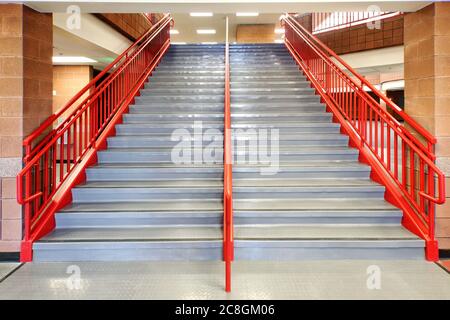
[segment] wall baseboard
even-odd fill
[[[0,252],[0,262],[19,262],[20,260],[20,253],[18,252]]]

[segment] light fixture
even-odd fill
[[[283,43],[285,42],[281,39],[277,39],[273,41],[276,43]]]
[[[254,17],[259,16],[259,13],[255,12],[237,12],[236,15],[238,17]]]
[[[216,42],[201,42],[201,44],[208,45],[215,45],[218,43]]]
[[[285,29],[283,28],[276,28],[274,32],[277,34],[284,34],[285,33]]]
[[[97,61],[86,57],[78,56],[53,56],[52,59],[53,63],[96,63]]]
[[[213,15],[213,13],[211,12],[191,12],[190,15],[192,17],[212,17]]]
[[[171,42],[171,44],[176,45],[185,45],[188,43],[184,42]]]
[[[170,32],[171,35],[174,35],[179,34],[179,31],[176,29],[171,29]]]
[[[216,30],[214,29],[197,29],[197,34],[216,34]]]

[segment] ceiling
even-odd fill
[[[236,17],[235,13],[227,14],[215,14],[211,17],[192,17],[186,13],[176,13],[171,16],[173,16],[175,24],[173,29],[179,30],[179,34],[171,34],[171,40],[175,42],[200,43],[203,42],[225,42],[225,25],[226,17],[229,16],[229,41],[231,42],[235,41],[236,29],[238,24],[279,24],[279,18],[282,13],[268,14],[261,14],[257,17]],[[197,34],[196,29],[215,29],[217,33],[211,35]]]
[[[407,1],[403,0],[391,1],[387,0],[375,1],[341,0],[332,1],[328,0],[226,0],[133,0],[129,1],[119,0],[80,0],[76,1],[70,0],[55,0],[49,1],[29,0],[27,1],[17,1],[25,4],[41,12],[66,12],[68,5],[78,5],[83,13],[117,13],[160,12],[181,13],[203,11],[211,11],[217,13],[223,13],[241,11],[248,11],[252,12],[257,11],[261,13],[286,12],[296,12],[300,13],[315,12],[350,11],[366,11],[369,6],[377,5],[381,11],[402,11],[404,12],[415,11],[431,3],[431,1]]]

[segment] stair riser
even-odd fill
[[[384,199],[384,190],[379,190],[367,191],[356,189],[349,189],[341,188],[344,189],[340,191],[330,188],[330,190],[297,192],[293,191],[284,191],[283,188],[279,188],[270,192],[268,191],[253,192],[250,188],[245,189],[245,192],[239,190],[236,186],[233,190],[233,198],[237,200],[242,199],[265,199],[269,197],[276,199],[290,199],[294,198],[301,199],[321,199],[336,198],[343,199],[351,197],[353,199]]]
[[[153,141],[149,140],[143,141],[133,138],[126,140],[114,138],[108,138],[108,147],[115,148],[130,148],[163,147],[176,147],[181,143],[178,141],[170,141],[170,139],[165,140],[161,141]],[[294,148],[298,146],[344,146],[348,145],[348,141],[344,139],[334,139],[312,140],[283,140],[281,137],[278,145],[287,147],[290,146]],[[190,141],[194,144],[194,139]],[[222,140],[224,138],[219,138]],[[255,144],[258,142],[254,142]]]
[[[244,225],[273,224],[315,224],[319,225],[324,224],[362,224],[366,225],[375,224],[397,225],[401,223],[401,217],[347,217],[343,216],[333,217],[322,216],[324,217],[304,217],[300,214],[296,217],[280,217],[276,215],[271,216],[249,217],[242,217],[238,212],[234,212],[233,219],[235,226]]]
[[[239,241],[235,241],[235,261],[248,260],[292,261],[307,260],[378,260],[424,260],[424,248],[401,248],[401,244],[399,248],[345,248],[333,247],[316,249],[318,248],[285,248],[281,247],[275,248],[262,248],[258,247],[252,248],[241,248],[237,247]]]
[[[333,171],[329,171],[325,170],[321,171],[317,170],[305,171],[284,171],[281,167],[276,173],[269,176],[275,178],[295,178],[306,179],[310,178],[314,179],[318,179],[349,178],[354,178],[358,179],[363,178],[368,178],[370,173],[369,171],[345,171],[344,169]],[[239,165],[233,168],[233,179],[245,179],[266,178],[266,175],[261,175],[261,170],[257,171],[251,172],[240,171]]]
[[[212,214],[207,217],[196,217],[196,215],[186,215],[181,218],[179,214],[175,215],[165,214],[167,217],[152,216],[151,214],[141,217],[129,216],[123,213],[117,214],[115,218],[109,215],[106,219],[102,214],[78,214],[74,215],[56,214],[56,224],[58,228],[97,228],[120,227],[128,226],[133,227],[149,226],[188,225],[220,225],[223,221],[223,212],[213,215]]]
[[[143,113],[178,113],[185,112],[192,113],[207,112],[216,113],[223,112],[224,108],[223,104],[215,105],[217,104],[196,105],[184,106],[170,105],[158,107],[151,105],[135,105],[130,107],[130,114]],[[325,112],[325,106],[321,105],[300,105],[296,107],[286,107],[282,106],[274,107],[263,105],[243,105],[235,104],[238,106],[233,106],[231,109],[232,114],[241,113],[285,113],[293,113],[297,112],[301,113],[308,112],[315,112],[313,113]]]
[[[156,171],[137,169],[109,170],[97,170],[93,169],[88,171],[87,172],[87,180],[90,181],[144,181],[154,179],[192,179],[196,178],[215,179],[223,178],[223,172],[221,169],[214,172],[200,172],[193,170],[183,172],[165,171]]]
[[[108,248],[102,249],[91,249],[86,243],[81,249],[65,249],[62,245],[62,248],[57,250],[51,250],[35,249],[33,252],[33,261],[38,262],[58,262],[81,261],[200,261],[211,260],[220,261],[223,256],[223,251],[222,247],[214,248],[197,248],[193,247],[169,248],[139,248],[114,249],[114,241]]]
[[[142,97],[147,96],[153,96],[166,95],[164,96],[179,95],[223,95],[224,93],[224,88],[150,88],[146,89],[142,89],[140,92]]]
[[[202,189],[198,191],[194,188],[190,190],[186,188],[155,188],[142,190],[137,188],[114,190],[115,188],[108,189],[92,188],[85,190],[85,188],[74,188],[72,191],[73,200],[75,203],[80,202],[86,203],[101,202],[130,202],[137,201],[177,199],[221,199],[223,196],[223,188],[212,188],[209,190]]]
[[[204,114],[178,115],[174,114],[170,115],[146,114],[125,114],[123,117],[123,123],[146,123],[162,121],[179,122],[188,122],[201,121],[216,120],[218,121],[223,119],[223,115],[215,113],[213,117],[211,114]],[[275,121],[284,122],[282,121],[296,122],[294,121],[303,122],[318,122],[330,120],[332,115],[324,113],[323,115],[311,114],[306,113],[301,116],[269,116],[262,113],[259,117],[253,118],[253,123],[267,122],[272,123]],[[249,115],[242,116],[234,114],[232,118],[233,123],[238,124],[244,122],[248,123],[252,117]]]
[[[99,163],[123,163],[127,162],[132,163],[154,163],[159,162],[172,163],[172,155],[168,152],[163,154],[154,152],[139,153],[137,152],[128,153],[124,152],[99,152],[98,155],[99,159]],[[314,160],[323,161],[330,160],[353,161],[357,161],[358,155],[356,154],[349,153],[347,154],[279,154],[279,162],[310,161]],[[216,164],[221,164],[224,156],[219,151],[212,160]],[[248,163],[248,153],[245,153],[246,162],[244,163]],[[257,154],[256,156],[251,156],[257,159]]]

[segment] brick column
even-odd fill
[[[0,4],[0,177],[1,183],[0,200],[1,204],[0,208],[0,252],[19,252],[22,233],[22,214],[21,207],[16,203],[15,182],[15,176],[21,168],[22,148],[21,144],[24,137],[31,133],[36,127],[52,113],[52,15],[39,13],[23,5],[13,4]]]
[[[438,143],[436,147],[437,163],[447,176],[447,197],[450,197],[450,58],[450,3],[441,2],[432,4],[416,12],[405,15],[404,24],[405,66],[405,111],[437,137]],[[450,249],[450,199],[448,198],[446,204],[437,207],[436,232],[440,249]]]

